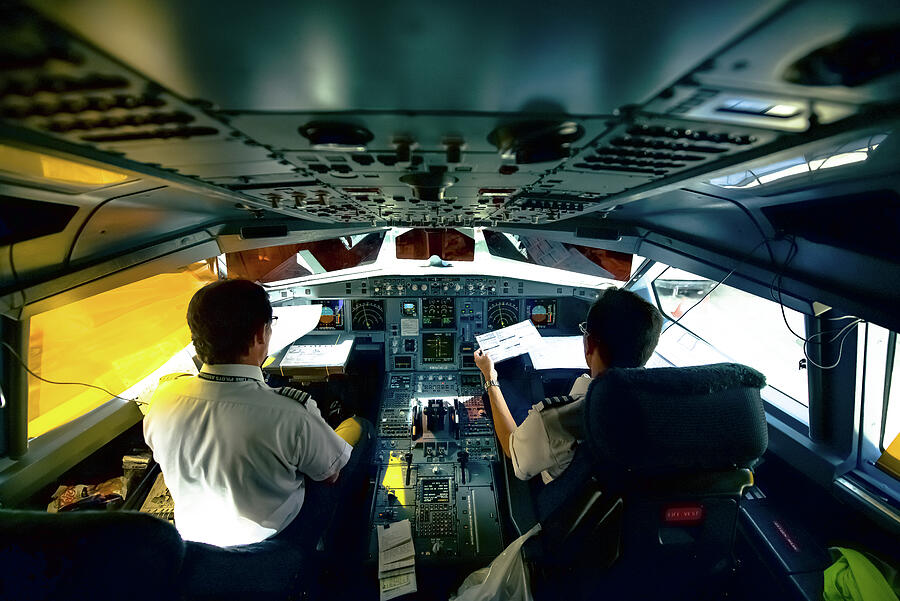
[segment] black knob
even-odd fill
[[[410,481],[411,467],[413,456],[411,452],[407,452],[404,457],[407,465],[407,468],[405,476],[405,485],[409,487]]]
[[[469,453],[465,450],[457,452],[457,461],[459,462],[461,469],[461,484],[466,484],[466,468],[469,458]]]

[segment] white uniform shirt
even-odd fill
[[[200,375],[248,378],[238,382],[210,381],[197,377],[182,377],[162,384],[153,395],[143,426],[145,438],[161,468],[175,504],[175,524],[183,539],[223,546],[248,544],[261,541],[281,531],[298,515],[304,499],[305,487],[304,475],[320,482],[338,473],[348,462],[352,447],[338,436],[321,417],[314,401],[308,400],[305,407],[295,400],[278,394],[265,384],[260,367],[245,365],[204,365]]]
[[[545,484],[561,475],[571,462],[574,456],[576,444],[582,437],[582,411],[584,398],[592,379],[585,374],[575,380],[569,394],[575,401],[559,407],[545,409],[543,402],[533,405],[524,421],[510,435],[510,447],[511,461],[518,479],[527,480],[540,473]]]

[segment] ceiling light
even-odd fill
[[[129,174],[27,150],[0,144],[0,177],[23,183],[61,184],[83,188],[97,188],[119,183],[129,179]]]

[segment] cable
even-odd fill
[[[17,352],[5,340],[0,342],[19,362],[26,371],[35,378],[47,383],[57,385],[77,385],[96,389],[106,393],[115,398],[130,402],[141,403],[136,399],[130,399],[122,397],[111,392],[105,388],[91,384],[80,382],[63,382],[50,380],[40,376],[31,370]]]
[[[10,270],[13,277],[13,284],[16,288],[19,284],[19,279],[17,271],[14,264],[13,250],[14,242],[11,241],[8,246]],[[22,301],[22,305],[20,308],[20,314],[26,303],[26,296],[23,288],[19,290],[21,297]]]
[[[835,341],[843,333],[844,333],[840,343],[838,356],[835,362],[829,366],[820,365],[811,359],[807,351],[807,347],[809,340],[816,336],[824,335],[824,332],[811,336],[804,344],[804,354],[808,362],[820,369],[827,370],[835,368],[840,362],[842,357],[843,347],[847,337],[852,332],[852,328],[865,320],[857,319],[846,326],[833,338],[828,342],[830,343]]]
[[[750,251],[740,258],[734,268],[730,271],[713,286],[702,298],[692,305],[668,327],[666,329],[677,324],[694,308],[699,305],[701,301],[708,297],[713,291],[733,274],[734,274],[738,267],[742,266],[748,258],[754,254],[766,241],[765,239]],[[666,268],[656,279],[660,278],[671,266],[667,266]]]

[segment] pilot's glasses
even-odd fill
[[[587,322],[582,322],[577,325],[579,329],[583,335],[588,335],[587,324]]]

